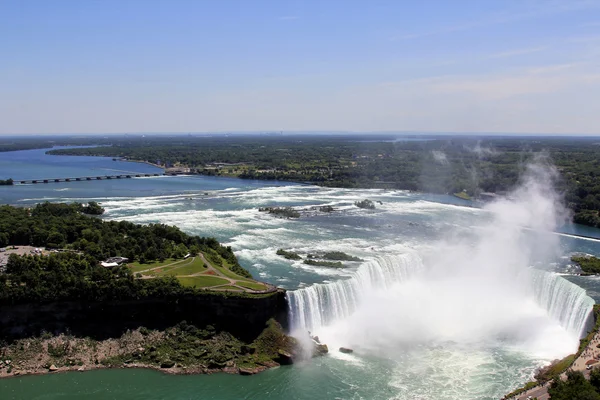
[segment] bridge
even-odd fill
[[[118,179],[128,179],[136,177],[147,177],[160,176],[165,174],[154,173],[156,174],[139,174],[117,175],[88,176],[84,177],[64,178],[37,179],[19,180],[14,183],[27,184],[52,183],[66,182],[87,181],[105,180]]]

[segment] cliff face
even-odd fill
[[[286,329],[288,325],[287,316],[287,301],[283,289],[272,294],[253,297],[224,296],[210,293],[174,299],[156,299],[101,302],[88,303],[84,302],[57,302],[45,304],[24,304],[8,306],[0,306],[0,339],[11,340],[38,335],[44,331],[55,334],[68,333],[82,337],[87,336],[97,339],[103,339],[120,336],[129,329],[135,329],[142,326],[152,329],[165,329],[184,320],[199,327],[212,325],[218,330],[224,330],[240,338],[251,339],[259,335],[269,319],[274,318]]]

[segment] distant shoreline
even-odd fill
[[[158,164],[147,161],[141,160],[132,160],[125,158],[120,158],[114,157],[111,159],[115,160],[127,162],[140,163],[146,164],[158,168],[162,169],[163,171],[167,168]],[[60,156],[62,155],[58,155],[56,156]],[[110,158],[112,157],[108,157],[106,158]]]

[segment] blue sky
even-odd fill
[[[381,131],[557,133],[600,134],[600,0],[359,1],[131,0],[0,0],[0,133],[230,132],[235,131]]]

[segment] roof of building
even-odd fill
[[[119,263],[128,262],[129,260],[128,258],[122,257],[116,256],[118,257],[111,257],[105,260],[107,261],[104,262],[109,263]]]
[[[115,267],[119,265],[118,263],[114,262],[102,262],[100,263],[103,267],[108,268]]]

